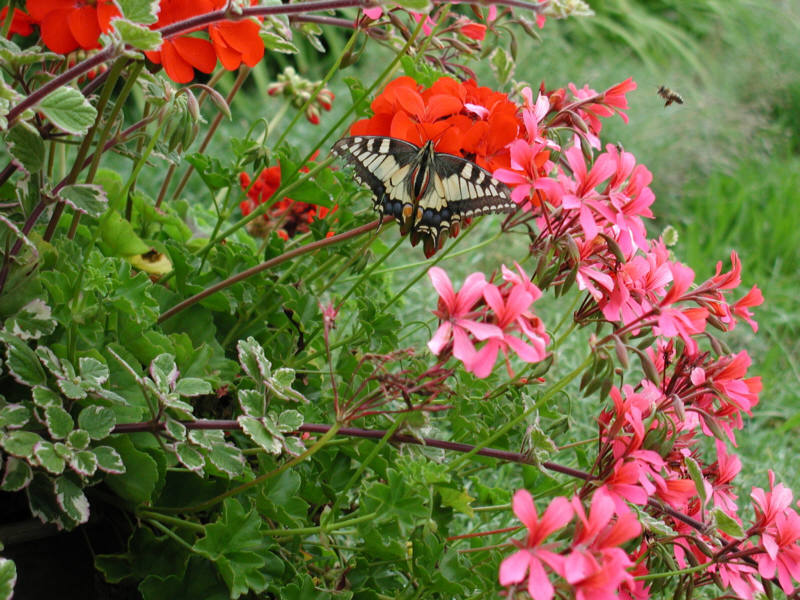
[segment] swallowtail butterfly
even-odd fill
[[[422,240],[426,256],[434,255],[448,235],[457,236],[462,220],[472,217],[497,212],[512,212],[518,206],[512,201],[509,187],[493,178],[490,173],[469,160],[453,155],[435,152],[433,142],[429,141],[421,148],[400,139],[376,136],[356,136],[342,138],[333,145],[333,152],[354,166],[355,179],[370,188],[373,194],[374,208],[383,214],[392,216],[399,223],[402,236],[410,233],[412,246]]]
[[[658,87],[657,93],[660,97],[665,100],[665,107],[666,107],[673,103],[682,104],[684,103],[682,96],[676,92],[662,85]]]

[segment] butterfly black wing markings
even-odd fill
[[[354,166],[355,177],[358,182],[368,186],[373,193],[374,208],[398,221],[402,235],[410,233],[412,246],[424,239],[425,254],[429,256],[435,252],[447,235],[456,235],[463,219],[495,212],[511,212],[517,208],[511,197],[509,188],[476,164],[455,155],[436,153],[431,141],[421,148],[399,139],[377,136],[354,136],[339,140],[333,147],[333,152]]]

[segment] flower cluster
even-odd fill
[[[516,138],[523,125],[517,105],[504,94],[478,85],[473,81],[461,82],[449,77],[441,77],[427,90],[408,76],[401,76],[388,84],[372,103],[373,117],[355,122],[350,129],[351,135],[389,136],[422,146],[429,140],[434,140],[436,151],[464,157],[491,171],[509,164],[509,151],[507,146]]]
[[[259,218],[247,224],[248,232],[257,237],[265,237],[274,229],[282,239],[286,240],[300,233],[307,233],[315,218],[321,219],[337,209],[332,209],[284,197],[270,205],[269,209]],[[247,216],[260,205],[270,200],[280,186],[281,180],[280,164],[262,170],[257,179],[253,182],[247,173],[240,173],[239,178],[242,189],[246,191],[247,198],[239,204],[243,216]],[[327,237],[333,236],[333,232],[329,230]],[[305,166],[303,172],[309,171]]]
[[[242,64],[254,67],[263,57],[264,45],[260,37],[260,23],[253,19],[242,19],[235,21],[222,21],[182,35],[166,38],[159,49],[145,53],[149,61],[162,65],[169,78],[178,83],[189,83],[194,77],[196,69],[204,73],[211,73],[219,61],[226,70],[235,70]],[[100,47],[100,35],[111,31],[113,19],[121,16],[113,0],[29,0],[26,5],[31,23],[26,20],[27,15],[16,10],[11,32],[27,35],[33,32],[29,23],[38,25],[43,43],[51,50],[60,54],[67,54],[76,50],[93,50]],[[149,27],[157,29],[204,14],[225,8],[228,3],[224,0],[159,0],[158,20]],[[199,31],[205,32],[206,36],[200,37]]]
[[[502,351],[508,371],[512,374],[508,350],[512,351],[527,364],[544,360],[549,339],[541,320],[530,311],[531,304],[541,296],[540,290],[532,284],[523,269],[516,264],[516,272],[502,266],[503,284],[498,286],[486,281],[482,273],[473,273],[466,280],[461,290],[456,294],[445,271],[437,267],[432,268],[427,272],[439,296],[438,310],[434,312],[442,322],[427,346],[433,353],[445,357],[451,354],[463,363],[467,371],[474,373],[478,378],[485,378],[492,372],[498,353]],[[480,349],[476,349],[475,341],[484,342]]]
[[[322,87],[312,99],[312,95],[322,82],[316,81],[311,81],[300,76],[293,67],[286,67],[282,73],[278,75],[276,82],[268,86],[267,93],[271,96],[281,95],[288,99],[298,110],[309,101],[306,111],[306,117],[310,123],[317,125],[320,121],[321,111],[331,111],[335,94],[326,87]]]
[[[499,582],[505,586],[515,586],[527,580],[527,591],[534,600],[551,600],[556,593],[550,574],[561,577],[560,587],[567,587],[577,599],[613,598],[619,590],[629,597],[646,597],[646,588],[634,580],[629,570],[634,564],[627,552],[619,547],[640,535],[642,527],[632,512],[615,513],[615,505],[603,487],[595,490],[587,517],[582,501],[576,496],[569,500],[563,497],[554,497],[540,520],[530,494],[522,488],[513,495],[512,510],[529,531],[525,542],[513,541],[519,550],[502,560],[499,571]],[[563,539],[544,543],[548,538],[571,523],[574,517],[576,521],[571,541]]]

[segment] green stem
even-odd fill
[[[712,563],[704,563],[693,567],[665,572],[652,573],[634,577],[634,581],[648,581],[683,575],[707,570],[714,565]]]
[[[380,516],[377,512],[368,514],[330,524],[304,528],[284,529],[275,529],[261,530],[260,533],[264,535],[276,537],[304,535],[308,535],[331,532],[357,524],[374,520]]]
[[[590,355],[575,369],[560,380],[545,392],[530,408],[511,420],[487,438],[483,440],[468,452],[462,455],[447,467],[447,471],[453,471],[459,468],[480,450],[486,447],[498,438],[502,436],[522,422],[542,405],[548,401],[567,386],[571,382],[578,377],[591,362],[592,358]]]
[[[195,552],[194,548],[179,536],[167,527],[158,521],[153,519],[146,519],[150,524],[161,531],[172,539],[177,543],[186,549],[191,553]]]
[[[202,533],[205,531],[205,527],[201,524],[174,517],[149,510],[142,509],[137,512],[138,515],[149,520],[156,520],[160,522],[191,530],[198,533]]]

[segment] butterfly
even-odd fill
[[[410,234],[412,246],[422,240],[426,257],[434,255],[448,235],[456,236],[463,220],[488,213],[511,212],[518,207],[511,198],[510,189],[484,169],[470,161],[454,155],[435,152],[433,140],[420,147],[396,138],[377,136],[354,136],[340,139],[333,146],[332,152],[354,166],[355,180],[370,188],[373,194],[374,208],[384,215],[392,216],[399,224],[402,235]]]
[[[680,104],[684,103],[682,96],[676,92],[662,85],[658,87],[657,93],[661,98],[665,100],[665,108],[674,102]]]

